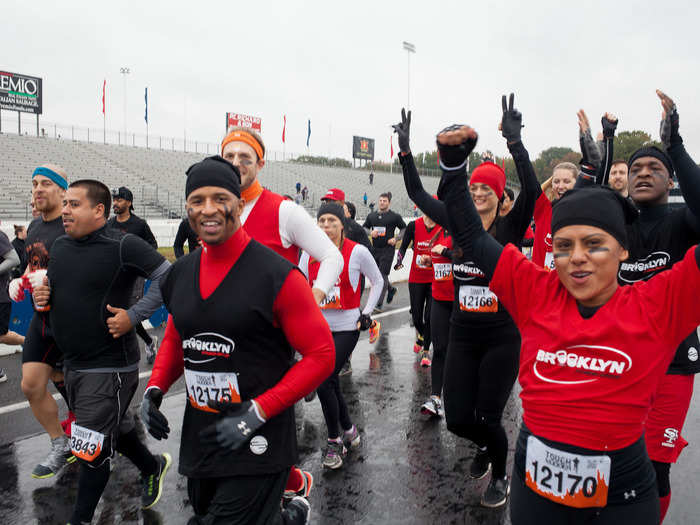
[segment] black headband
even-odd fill
[[[629,158],[628,165],[631,168],[633,162],[638,159],[644,157],[653,157],[662,162],[668,171],[669,177],[672,178],[674,174],[674,170],[672,162],[669,156],[665,152],[654,146],[645,146],[635,151]]]
[[[344,210],[340,205],[335,202],[331,201],[332,202],[325,202],[319,207],[317,215],[317,219],[326,214],[334,214],[344,225],[345,219]]]
[[[240,185],[240,174],[237,168],[217,154],[206,158],[199,162],[192,165],[186,172],[187,176],[185,195],[186,199],[191,192],[201,187],[210,186],[220,187],[226,189],[240,198],[241,194]]]
[[[626,225],[631,223],[637,217],[637,211],[628,200],[609,188],[596,186],[569,190],[557,201],[553,205],[551,225],[552,236],[563,227],[573,225],[588,225],[602,229],[617,239],[623,247],[627,247]]]

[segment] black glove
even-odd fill
[[[404,108],[401,109],[401,116],[402,120],[401,123],[393,125],[392,127],[396,133],[398,138],[398,144],[401,152],[406,153],[410,152],[410,133],[411,113],[410,109],[407,116]]]
[[[370,316],[366,314],[361,314],[357,321],[360,325],[360,329],[361,331],[365,331],[369,329],[372,325],[372,320]]]
[[[610,120],[604,115],[601,120],[603,131],[604,138],[610,138],[614,137],[616,129],[618,124],[618,120]]]
[[[170,430],[167,418],[163,414],[159,409],[163,396],[163,392],[158,388],[151,388],[145,392],[141,407],[141,419],[149,432],[156,440],[167,439]]]
[[[456,169],[467,163],[466,159],[474,148],[477,142],[477,137],[473,138],[468,138],[460,144],[454,145],[448,145],[442,144],[437,140],[438,151],[440,156],[440,162],[443,168],[450,170]],[[460,124],[456,124],[447,127],[440,131],[439,135],[446,132],[460,130],[464,125]]]
[[[679,133],[679,116],[677,110],[674,104],[672,111],[667,113],[665,118],[661,121],[660,132],[661,140],[667,150],[671,145],[678,144],[682,144],[683,141]]]
[[[265,422],[257,413],[252,402],[248,401],[237,403],[209,400],[208,406],[220,412],[222,416],[218,421],[202,430],[199,435],[203,442],[232,450],[236,450],[246,443]]]
[[[503,114],[501,124],[501,131],[503,136],[509,144],[515,143],[521,140],[521,128],[525,126],[522,125],[522,114],[514,108],[514,94],[510,93],[509,102],[507,105],[505,95],[502,96],[502,104]]]

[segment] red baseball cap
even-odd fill
[[[322,201],[326,200],[335,201],[345,201],[345,193],[341,190],[337,188],[330,188],[324,196],[320,197]]]

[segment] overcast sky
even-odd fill
[[[150,135],[182,137],[186,127],[188,139],[218,143],[223,136],[227,110],[262,117],[263,136],[269,150],[281,150],[282,115],[287,114],[287,152],[305,152],[307,118],[312,120],[311,154],[351,157],[352,134],[376,138],[375,159],[388,161],[391,128],[407,101],[407,57],[401,42],[407,40],[417,47],[410,64],[410,99],[413,112],[412,150],[434,150],[434,134],[444,126],[456,122],[470,123],[481,135],[477,149],[505,153],[505,142],[496,129],[501,113],[500,94],[516,92],[516,105],[524,115],[523,141],[534,159],[543,148],[556,145],[578,149],[576,110],[585,108],[597,132],[601,114],[608,110],[620,116],[619,130],[643,129],[658,137],[660,106],[653,89],[660,88],[674,98],[679,108],[682,135],[689,150],[700,161],[699,39],[700,8],[693,2],[532,1],[472,2],[381,1],[365,2],[291,1],[283,2],[131,1],[109,2],[32,2],[4,0],[0,28],[0,69],[43,77],[43,121],[102,128],[101,95],[103,78],[107,80],[107,129],[124,128],[124,87],[120,66],[132,69],[127,81],[127,130],[145,133],[143,91],[149,86]],[[16,121],[16,115],[3,111],[3,126]]]

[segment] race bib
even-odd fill
[[[102,451],[104,440],[104,434],[86,428],[78,425],[74,420],[71,425],[71,449],[74,456],[84,460],[90,462],[97,458]]]
[[[378,234],[378,236],[385,236],[386,234],[386,227],[375,226],[374,228],[373,226],[373,231],[376,231]]]
[[[216,410],[209,407],[207,403],[211,400],[237,403],[241,402],[238,383],[236,374],[232,372],[213,372],[195,371],[185,368],[185,378],[188,398],[193,408],[208,412],[217,412]]]
[[[320,303],[320,308],[326,310],[337,309],[341,309],[340,290],[340,286],[334,286]]]
[[[436,281],[446,281],[451,279],[452,275],[452,263],[433,263],[434,277]]]
[[[553,252],[546,252],[544,264],[544,267],[549,270],[554,270],[554,261]]]
[[[529,436],[527,443],[525,478],[527,486],[541,496],[560,504],[578,508],[597,507],[605,507],[607,502],[611,463],[610,457],[605,455],[592,456],[569,453],[548,446],[534,436]]]
[[[498,312],[498,298],[488,287],[482,286],[475,286],[461,285],[459,291],[460,310],[470,312]]]

